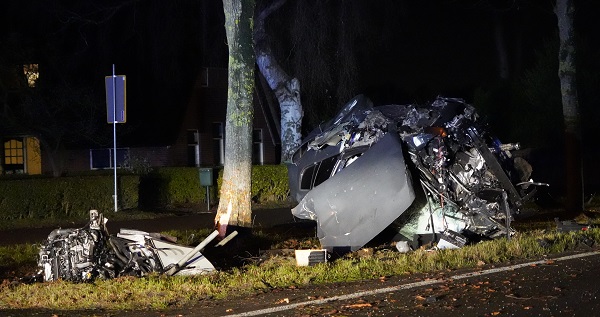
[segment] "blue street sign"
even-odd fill
[[[105,79],[106,94],[107,114],[107,122],[111,124],[114,122],[119,123],[126,123],[126,79],[124,75],[120,75],[118,76],[106,76]],[[113,92],[113,85],[116,88]],[[116,119],[114,114],[116,111]]]

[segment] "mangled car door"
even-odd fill
[[[388,226],[411,205],[415,197],[410,176],[404,161],[401,141],[398,135],[394,133],[388,133],[351,164],[307,193],[297,206],[291,212],[298,218],[317,220],[317,233],[323,248],[333,251],[337,249],[347,249],[354,251],[362,247]]]

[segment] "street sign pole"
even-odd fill
[[[112,66],[112,76],[105,76],[107,111],[107,121],[109,124],[113,124],[113,145],[112,166],[114,170],[114,191],[113,195],[114,205],[114,212],[118,211],[117,175],[117,136],[116,127],[117,123],[126,123],[126,79],[124,75],[116,76],[115,65],[114,63]]]
[[[113,158],[114,180],[114,192],[113,196],[114,202],[114,211],[117,212],[118,210],[117,187],[117,168],[116,164],[117,160],[116,134],[117,114],[116,108],[117,103],[116,92],[116,80],[115,63],[112,66],[112,79],[113,83],[112,87],[113,99],[113,113],[112,111],[113,117]]]

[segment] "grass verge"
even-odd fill
[[[222,298],[247,295],[276,288],[338,282],[348,282],[397,275],[469,268],[473,268],[486,264],[497,264],[522,261],[579,249],[586,242],[600,242],[600,229],[593,229],[583,232],[558,233],[539,230],[518,234],[510,240],[502,239],[482,242],[459,249],[431,251],[423,250],[402,254],[390,249],[382,249],[367,256],[359,256],[354,253],[330,263],[325,263],[310,267],[297,267],[293,256],[274,256],[264,260],[207,275],[182,277],[171,277],[152,275],[143,278],[123,277],[111,280],[98,280],[93,283],[76,284],[62,281],[31,284],[18,284],[5,280],[0,287],[0,309],[34,309],[38,308],[61,309],[106,309],[110,310],[127,309],[158,309],[181,306],[208,298]],[[0,267],[35,264],[37,247],[32,245],[0,247]],[[179,242],[196,243],[204,233],[187,232],[167,232],[189,240]]]

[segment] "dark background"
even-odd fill
[[[272,48],[286,72],[300,79],[306,131],[329,118],[353,96],[363,92],[377,104],[427,103],[438,95],[463,98],[472,103],[487,117],[493,131],[508,142],[520,141],[528,148],[544,149],[559,156],[562,146],[560,93],[558,83],[557,28],[552,1],[498,0],[463,1],[447,0],[404,1],[390,0],[373,1],[289,0],[266,21]],[[98,106],[94,108],[100,115],[95,133],[110,136],[111,127],[105,123],[104,76],[111,75],[114,63],[118,74],[127,75],[128,122],[120,127],[127,145],[169,144],[181,120],[195,80],[202,67],[227,67],[227,53],[222,2],[217,0],[132,0],[128,1],[58,0],[26,0],[22,1],[4,1],[0,6],[0,68],[22,63],[39,63],[41,74],[39,85],[51,90],[60,85],[66,92],[89,91]],[[578,73],[580,104],[584,121],[585,154],[591,158],[596,153],[593,136],[598,132],[596,121],[599,116],[600,31],[595,22],[600,4],[593,0],[578,0],[576,4],[576,30],[578,38]],[[502,32],[509,74],[508,78],[500,79],[496,32],[499,28]],[[257,1],[257,10],[264,8],[270,1]]]

